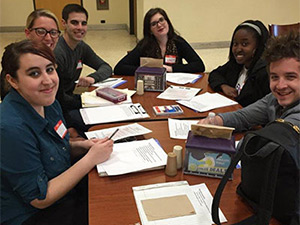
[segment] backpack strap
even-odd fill
[[[212,218],[214,222],[218,225],[220,225],[219,212],[218,208],[219,208],[220,201],[222,193],[227,182],[229,178],[233,172],[238,162],[241,158],[243,153],[243,151],[238,151],[234,157],[233,158],[228,168],[222,178],[215,193],[213,200],[212,207]],[[249,141],[254,135],[253,135],[250,134],[246,136],[243,141],[240,149],[244,149],[243,148]]]
[[[255,224],[261,225],[266,224],[264,225],[268,225],[272,215],[275,192],[276,188],[278,173],[280,166],[281,158],[284,151],[284,148],[281,146],[271,142],[269,142],[269,150],[273,152],[273,154],[269,154],[268,157],[272,157],[270,159],[266,160],[264,175],[264,180],[261,185],[262,185],[260,195],[260,200],[258,206],[256,210],[256,222]],[[253,224],[252,222],[248,225]],[[236,223],[239,224],[241,223]]]
[[[255,214],[235,224],[238,225],[268,224],[271,217],[273,206],[273,202],[275,191],[277,176],[280,164],[281,156],[285,149],[276,144],[269,143],[265,146],[257,153],[262,157],[267,156],[267,150],[270,154],[270,151],[276,153],[271,155],[272,159],[266,161],[270,162],[266,166],[267,171],[265,171],[266,176],[262,185],[260,203],[259,201],[258,207]],[[218,211],[221,195],[226,184],[236,165],[243,155],[247,156],[247,153],[244,152],[245,147],[248,143],[253,137],[257,136],[256,132],[249,132],[245,137],[239,150],[233,159],[225,174],[221,180],[219,185],[214,196],[212,207],[212,219],[217,225],[221,225],[219,218],[219,211]]]

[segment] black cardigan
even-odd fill
[[[266,62],[260,58],[256,63],[250,72],[247,76],[247,79],[240,93],[236,98],[237,102],[244,107],[248,105],[253,103],[259,99],[260,99],[270,92],[269,85],[269,79],[268,74],[266,68]],[[226,84],[234,88],[239,78],[239,75],[243,67],[242,65],[238,65],[237,63],[232,61],[228,61],[227,63],[219,67],[211,72],[208,79],[210,85],[213,90],[217,92],[221,91],[221,85]]]
[[[196,73],[205,71],[205,67],[203,62],[196,52],[194,50],[183,38],[178,36],[174,41],[177,48],[178,54],[178,64],[172,65],[173,72],[181,72]],[[135,48],[131,51],[118,62],[114,69],[114,75],[134,75],[136,70],[140,65],[140,57],[147,57],[141,50],[139,43]],[[184,58],[188,64],[183,64],[182,60]]]

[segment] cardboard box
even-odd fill
[[[165,68],[153,67],[138,67],[138,68],[135,72],[135,88],[136,90],[138,80],[143,80],[144,86],[144,91],[164,91],[166,86],[166,70]]]
[[[222,178],[230,164],[233,156],[236,152],[235,147],[235,139],[233,136],[230,140],[221,138],[210,138],[202,136],[196,136],[190,131],[187,139],[185,153],[184,168],[183,172],[186,174],[190,174],[211,177]],[[232,174],[230,178],[232,180]]]

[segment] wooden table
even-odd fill
[[[219,183],[220,179],[191,175],[186,175],[179,171],[176,177],[169,177],[165,175],[163,170],[152,171],[135,173],[112,177],[99,177],[95,168],[89,174],[89,224],[92,225],[132,225],[140,221],[133,194],[132,187],[137,186],[158,183],[185,180],[191,185],[205,183],[213,195]],[[236,193],[236,188],[240,181],[240,170],[234,170],[234,181],[229,181],[226,186],[223,193],[220,206],[228,221],[226,224],[237,222],[251,215],[251,209]],[[172,151],[174,145],[178,145],[185,146],[185,140],[170,139],[168,129],[168,121],[149,121],[138,123],[154,132],[144,135],[145,140],[152,137],[158,139],[163,148],[167,152]],[[125,123],[111,125],[110,124],[94,126],[91,130],[100,129],[127,124]],[[274,220],[269,224],[278,225],[279,223]],[[237,135],[238,140],[242,135]]]
[[[145,94],[140,96],[136,94],[132,97],[133,103],[141,103],[145,110],[146,110],[150,117],[143,120],[165,120],[170,116],[159,116],[155,115],[152,107],[155,106],[166,105],[179,104],[175,102],[177,101],[172,100],[158,99],[157,96],[162,92],[152,92],[148,91],[143,93]],[[180,105],[184,111],[184,114],[178,115],[172,115],[172,118],[176,118],[179,119],[183,118],[188,119],[198,118],[203,118],[207,116],[209,112],[197,112],[193,110],[182,105]],[[199,88],[203,89],[198,93],[201,94],[207,92],[214,92],[208,84],[208,74],[203,73],[201,78],[193,84],[190,83],[183,86]],[[135,85],[134,76],[113,76],[116,77],[121,77],[128,81],[117,88],[121,88],[119,89],[125,88],[129,88],[127,89],[134,90]],[[239,104],[210,110],[216,113],[235,111],[236,110],[242,108]],[[172,85],[170,82],[168,85]]]

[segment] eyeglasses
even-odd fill
[[[31,28],[30,31],[34,30],[37,35],[37,36],[44,37],[49,33],[52,38],[56,38],[60,35],[61,31],[54,29],[52,29],[49,31],[43,28]]]
[[[165,18],[163,17],[161,17],[157,20],[159,21],[154,21],[150,23],[151,27],[154,27],[158,25],[159,22],[161,24],[165,22]]]

